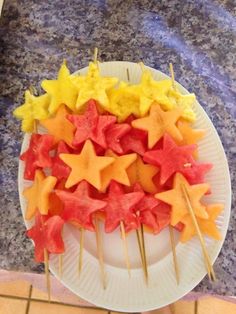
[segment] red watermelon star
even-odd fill
[[[62,153],[71,153],[71,151],[68,147],[64,141],[60,141],[58,144],[55,155],[52,159],[52,176],[54,176],[59,180],[63,179],[67,179],[70,173],[70,167],[63,162],[59,156]]]
[[[212,169],[213,165],[210,163],[199,163],[194,160],[194,157],[187,167],[181,170],[181,172],[185,177],[191,185],[200,184],[200,183],[204,183],[204,178],[206,173]]]
[[[134,192],[125,194],[122,186],[114,181],[111,181],[107,198],[104,199],[107,203],[104,209],[106,214],[105,225],[105,232],[109,233],[115,230],[119,226],[121,221],[123,221],[126,230],[131,230],[139,228],[139,220],[136,216],[134,211],[137,204],[143,197],[143,192]]]
[[[51,167],[52,161],[50,155],[49,157],[49,153],[52,148],[54,140],[53,136],[46,134],[41,135],[39,134],[32,134],[29,145],[29,148],[20,156],[20,160],[25,161],[24,179],[29,180],[34,180],[35,172],[37,169],[48,168],[46,167]]]
[[[144,194],[143,198],[141,200],[137,205],[135,209],[138,214],[139,214],[140,218],[140,222],[150,228],[153,232],[155,234],[159,233],[163,229],[170,224],[170,215],[171,207],[163,202],[160,201],[156,199],[153,195],[149,194]],[[137,184],[134,187],[134,191],[142,191],[141,185]]]
[[[61,200],[64,204],[64,210],[62,214],[63,219],[77,226],[82,227],[90,231],[94,231],[94,226],[92,220],[92,214],[100,210],[106,206],[106,202],[100,200],[94,199],[90,196],[91,194],[91,188],[89,184],[84,180],[78,184],[76,189],[73,193],[65,191],[60,190],[56,190],[56,194]]]
[[[167,134],[165,134],[163,142],[163,149],[150,151],[146,152],[144,156],[144,161],[154,165],[160,167],[160,183],[163,184],[174,174],[177,172],[182,172],[182,170],[190,169],[189,164],[192,164],[193,160],[192,153],[196,150],[196,145],[177,146],[173,139]]]
[[[37,213],[35,217],[35,224],[32,228],[27,231],[27,236],[33,240],[35,245],[35,260],[38,262],[44,262],[44,248],[50,253],[55,254],[60,254],[64,252],[64,243],[62,237],[62,230],[64,223],[63,219],[59,216],[55,216],[48,218],[47,216],[43,216]]]
[[[123,147],[122,149],[121,142],[121,138],[125,135],[131,130],[131,126],[130,125],[126,123],[121,123],[123,124],[114,124],[109,127],[106,132],[106,137],[107,147],[111,149],[114,152],[118,154],[124,154]]]
[[[94,100],[90,100],[87,105],[87,109],[83,115],[68,115],[68,120],[76,126],[76,130],[73,142],[73,146],[78,146],[85,141],[89,139],[96,143],[102,147],[107,149],[107,145],[105,135],[106,130],[113,124],[116,122],[116,117],[109,115],[99,115],[96,107],[96,103]]]
[[[147,149],[147,132],[137,129],[132,128],[126,135],[121,138],[121,146],[123,150],[124,154],[130,153],[131,152],[135,152],[142,156],[143,156]]]

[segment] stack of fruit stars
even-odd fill
[[[171,225],[181,232],[180,239],[184,243],[194,236],[196,232],[180,187],[185,185],[201,231],[205,234],[216,239],[220,239],[220,234],[216,227],[215,220],[223,206],[219,204],[206,205],[201,201],[204,195],[211,193],[209,185],[204,182],[204,176],[213,166],[209,163],[199,163],[198,158],[197,143],[204,135],[206,131],[192,128],[191,124],[195,119],[195,114],[192,108],[195,98],[194,94],[183,95],[172,86],[171,80],[155,81],[147,69],[143,70],[139,84],[134,85],[119,81],[114,77],[101,77],[98,62],[90,62],[87,75],[71,75],[65,61],[61,66],[57,80],[43,80],[42,87],[46,93],[40,96],[35,96],[29,90],[25,94],[25,103],[14,110],[14,115],[22,121],[22,131],[32,133],[28,148],[20,157],[25,166],[24,179],[32,181],[31,186],[27,187],[23,193],[27,203],[25,218],[29,220],[34,219],[35,223],[27,232],[28,236],[33,239],[35,246],[35,258],[39,263],[44,260],[44,249],[49,253],[60,254],[65,250],[63,241],[62,230],[65,223],[94,232],[94,217],[104,220],[105,233],[113,232],[122,223],[127,233],[137,229],[143,224],[145,230],[157,234],[164,228]],[[37,133],[37,122],[42,133]]]

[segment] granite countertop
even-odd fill
[[[12,110],[22,102],[24,90],[31,84],[39,88],[41,79],[55,77],[61,61],[66,57],[71,71],[87,65],[95,46],[100,47],[100,58],[104,61],[115,60],[138,61],[142,60],[147,65],[168,73],[168,62],[173,62],[177,80],[189,90],[196,93],[200,102],[212,120],[221,138],[229,163],[234,194],[230,224],[225,243],[215,264],[215,270],[219,280],[212,284],[206,277],[195,290],[223,295],[236,295],[236,206],[235,202],[236,174],[236,23],[236,8],[234,0],[189,1],[175,0],[165,1],[143,0],[93,0],[82,1],[74,0],[62,1],[6,0],[4,6],[0,22],[0,92],[0,156],[1,160],[0,173],[0,268],[20,271],[39,272],[43,270],[42,265],[35,264],[33,260],[33,246],[25,236],[25,230],[19,204],[17,185],[18,157],[22,139],[19,124],[12,116]]]

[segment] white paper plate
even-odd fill
[[[186,244],[177,243],[177,255],[180,272],[180,283],[177,287],[173,265],[168,230],[164,230],[157,236],[145,234],[149,276],[149,286],[144,283],[135,231],[128,236],[128,245],[132,268],[131,277],[129,279],[124,260],[122,242],[118,231],[111,234],[103,234],[103,240],[107,281],[107,290],[102,288],[98,261],[96,255],[96,247],[95,234],[86,231],[85,239],[83,269],[80,279],[78,274],[79,232],[71,226],[65,226],[64,236],[66,251],[63,261],[63,272],[62,283],[72,291],[84,299],[98,306],[113,310],[129,312],[138,312],[156,309],[174,302],[190,291],[202,280],[206,273],[199,240],[195,238]],[[216,259],[223,244],[229,222],[231,202],[231,186],[228,166],[226,158],[221,142],[213,125],[200,104],[196,102],[194,109],[197,115],[196,128],[203,128],[207,130],[206,137],[199,143],[199,161],[213,163],[213,169],[206,177],[206,181],[210,183],[212,191],[211,195],[205,197],[205,201],[211,203],[224,203],[224,212],[217,218],[217,225],[221,232],[223,241],[217,241],[206,239],[208,252],[212,261]],[[140,81],[141,71],[138,64],[127,62],[105,62],[100,64],[101,75],[115,76],[122,80],[127,81],[126,73],[129,68],[131,82],[136,83]],[[24,163],[20,161],[19,166],[19,186],[20,200],[23,216],[25,209],[25,201],[22,195],[22,190],[31,183],[23,180]],[[58,279],[58,256],[50,256],[50,270]],[[150,68],[155,79],[164,79],[168,77],[159,71]],[[30,135],[25,135],[22,147],[22,152],[27,149]],[[182,93],[186,94],[188,91],[180,85],[178,85]],[[87,72],[87,67],[79,71],[82,75]],[[31,226],[32,222],[25,221],[27,229]],[[176,242],[179,234],[175,233]]]

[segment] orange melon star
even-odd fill
[[[52,176],[48,176],[46,177],[44,173],[40,170],[36,170],[34,182],[32,186],[27,188],[23,191],[23,194],[26,199],[28,204],[27,205],[25,217],[28,221],[29,220],[34,217],[35,214],[37,210],[38,209],[41,215],[47,215],[50,207],[50,196],[53,189],[56,184],[57,180],[56,178]]]
[[[196,144],[205,136],[206,132],[206,130],[202,129],[193,129],[188,122],[184,121],[178,121],[177,126],[179,130],[183,137],[182,141],[181,141],[177,144],[182,145],[187,145]],[[194,156],[196,160],[198,156],[198,154],[197,149],[195,149],[193,153],[193,158]]]
[[[141,157],[138,157],[134,163],[129,167],[127,171],[131,185],[136,184],[134,183],[139,183],[144,191],[153,194],[157,192],[157,188],[152,180],[154,176],[158,173],[159,169],[156,167],[152,165],[148,164],[146,164],[143,162]]]
[[[219,240],[222,238],[220,233],[216,226],[215,220],[220,213],[223,209],[224,206],[221,204],[210,204],[212,205],[207,205],[206,210],[209,216],[209,218],[207,219],[203,219],[197,218],[198,223],[199,227],[202,232],[210,237],[214,238],[215,240]],[[191,239],[191,238],[197,234],[193,223],[190,215],[185,215],[181,220],[181,221],[185,226],[182,232],[181,233],[180,241],[184,243]]]
[[[70,174],[66,182],[65,187],[69,188],[73,186],[83,180],[88,181],[92,185],[99,190],[102,188],[101,171],[110,165],[115,161],[115,158],[111,157],[97,156],[95,152],[94,147],[91,141],[87,140],[84,145],[82,150],[80,154],[60,154],[59,156],[71,169]]]
[[[137,119],[132,121],[132,127],[143,130],[148,132],[148,148],[150,149],[154,147],[154,146],[165,133],[168,133],[171,137],[177,141],[181,141],[183,138],[181,134],[176,125],[177,120],[180,118],[180,113],[179,109],[176,109],[166,112],[161,109],[159,105],[155,104],[151,106],[149,116],[143,118]]]
[[[181,173],[177,173],[174,178],[174,189],[170,190],[156,194],[155,197],[160,200],[172,206],[171,219],[171,225],[175,226],[179,222],[180,222],[183,217],[189,213],[188,207],[183,192],[182,186],[185,186],[193,209],[195,213],[196,217],[206,219],[208,218],[208,214],[205,206],[201,204],[200,200],[209,189],[211,187],[207,184],[202,184],[190,185]]]
[[[127,186],[130,186],[130,182],[129,178],[127,174],[127,168],[135,161],[137,157],[136,153],[126,155],[118,156],[110,150],[108,150],[105,155],[106,156],[112,157],[114,158],[114,162],[103,170],[101,179],[102,181],[102,191],[104,191],[105,192],[111,180],[114,180],[119,183],[123,184]]]
[[[71,148],[72,146],[73,148],[72,143],[74,137],[75,127],[67,118],[67,116],[69,113],[65,106],[61,105],[59,109],[57,111],[54,117],[44,120],[40,120],[40,124],[48,130],[48,133],[54,136],[54,144],[55,144],[62,140],[67,143]]]

